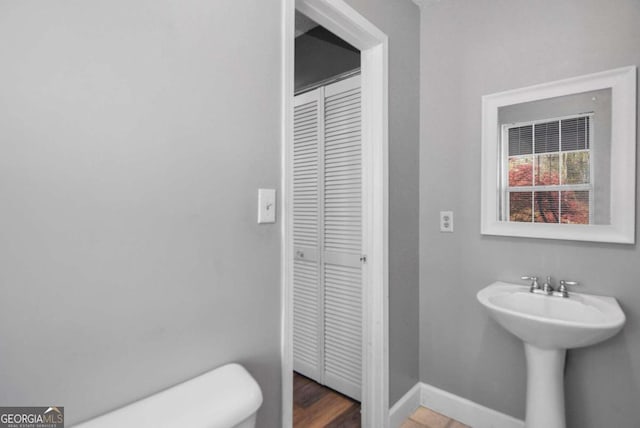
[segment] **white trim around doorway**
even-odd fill
[[[291,178],[292,162],[290,154],[293,143],[294,64],[294,13],[297,9],[361,51],[362,115],[363,145],[363,246],[367,259],[363,272],[364,283],[368,285],[363,290],[363,366],[362,389],[362,427],[385,428],[389,427],[388,370],[388,40],[386,35],[342,0],[283,0],[282,67],[282,182],[283,196],[280,203],[282,218],[281,272],[282,280],[282,427],[292,427],[293,390],[292,385],[293,360],[292,331],[293,318],[292,249],[292,230],[291,215],[292,187]]]

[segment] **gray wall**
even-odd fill
[[[246,366],[262,386],[265,400],[259,416],[261,428],[280,427],[280,225],[256,225],[257,187],[278,187],[280,180],[280,7],[274,2],[135,0],[0,1],[0,6],[0,240],[0,405],[64,405],[68,424],[84,420],[229,362],[238,361]]]
[[[418,298],[418,232],[419,216],[418,207],[419,152],[418,139],[419,117],[419,11],[413,2],[406,0],[347,0],[348,3],[389,36],[389,41],[389,246],[389,328],[390,386],[389,399],[391,406],[418,381]]]
[[[518,418],[524,418],[525,394],[525,362],[522,344],[489,319],[476,300],[476,292],[495,280],[517,281],[522,274],[548,275],[581,281],[580,291],[617,297],[627,316],[627,325],[619,335],[594,347],[569,351],[565,378],[569,428],[636,427],[640,422],[640,292],[639,246],[480,236],[480,165],[481,95],[628,65],[640,64],[640,1],[630,0],[603,2],[598,0],[532,1],[520,0],[451,0],[429,3],[422,11],[421,45],[420,246],[420,380]],[[439,233],[438,211],[454,210],[455,233]]]
[[[302,35],[296,38],[295,43],[295,92],[310,85],[341,74],[360,67],[360,53],[347,48],[343,45],[314,36],[314,34],[322,35],[328,31],[321,27],[316,27],[308,33]],[[343,44],[347,43],[339,39]]]

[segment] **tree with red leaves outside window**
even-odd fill
[[[528,192],[510,192],[510,206],[509,221],[524,222],[578,224],[589,224],[589,191],[538,191]],[[560,185],[560,179],[557,167],[551,168],[538,168],[534,185],[533,168],[533,161],[526,159],[517,159],[509,163],[509,186]]]

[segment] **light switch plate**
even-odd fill
[[[276,213],[276,189],[259,189],[258,200],[258,224],[275,223]]]

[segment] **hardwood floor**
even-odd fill
[[[351,399],[304,376],[294,372],[293,385],[293,428],[359,428],[361,424],[360,403]],[[462,423],[424,407],[420,407],[402,424],[401,428],[471,428]]]
[[[333,390],[323,386],[306,377],[294,372],[293,389],[293,428],[357,428],[361,427],[360,403]]]
[[[433,411],[424,407],[419,407],[401,426],[401,428],[470,428],[468,426],[446,416]]]

